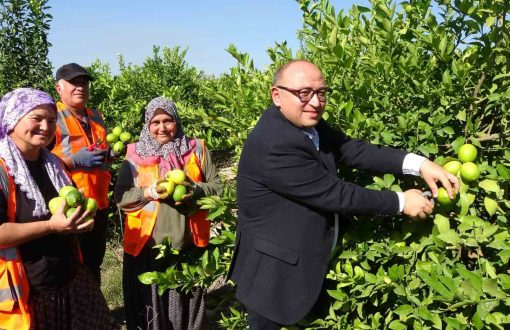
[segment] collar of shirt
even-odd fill
[[[301,130],[312,142],[315,146],[318,151],[319,149],[319,136],[317,131],[313,126],[312,128],[302,129]]]

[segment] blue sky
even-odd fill
[[[147,56],[152,56],[152,45],[188,48],[186,59],[189,64],[209,74],[217,75],[227,71],[230,67],[235,65],[235,60],[224,50],[232,43],[241,51],[249,53],[258,68],[264,68],[270,61],[265,50],[278,42],[286,41],[295,52],[299,46],[296,36],[297,31],[302,25],[301,12],[297,3],[292,0],[192,0],[185,1],[165,0],[100,0],[77,0],[71,1],[49,0],[48,5],[52,8],[48,11],[53,17],[50,27],[49,40],[52,44],[48,55],[54,68],[70,62],[76,62],[86,66],[97,59],[109,64],[115,74],[118,68],[118,55],[122,54],[126,62],[134,64],[141,64]],[[354,3],[367,6],[368,0],[330,0],[337,11],[343,8],[347,10]]]

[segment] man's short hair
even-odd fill
[[[61,80],[62,79],[67,81],[71,80],[76,77],[81,76],[82,76],[86,77],[89,81],[93,81],[94,80],[87,70],[78,64],[76,63],[70,63],[62,66],[56,71],[56,75],[55,77],[57,82]]]

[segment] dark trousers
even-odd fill
[[[92,230],[78,235],[79,242],[84,264],[92,273],[99,283],[101,282],[100,269],[105,253],[106,247],[108,215],[108,208],[104,209],[98,210],[94,219],[94,226]]]
[[[248,309],[247,311],[248,315],[248,320],[249,330],[280,330],[282,327],[282,325],[276,323],[255,312],[252,310]]]
[[[332,299],[327,292],[328,289],[333,289],[334,287],[331,281],[325,280],[322,287],[320,294],[317,300],[305,318],[306,321],[312,322],[319,318],[323,318],[328,315],[329,309]],[[247,307],[249,330],[279,330],[284,326],[268,319],[252,310]]]

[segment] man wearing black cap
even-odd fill
[[[78,189],[82,191],[86,198],[94,198],[97,202],[98,209],[95,218],[93,230],[79,235],[80,245],[84,263],[100,281],[100,267],[104,258],[106,243],[106,232],[108,216],[108,192],[111,176],[105,164],[108,145],[106,141],[107,132],[102,116],[97,110],[85,107],[89,99],[89,84],[93,79],[86,69],[75,63],[69,63],[59,68],[56,73],[56,90],[61,99],[57,104],[58,111],[57,128],[54,147],[52,151],[63,160],[71,174],[72,178]]]

